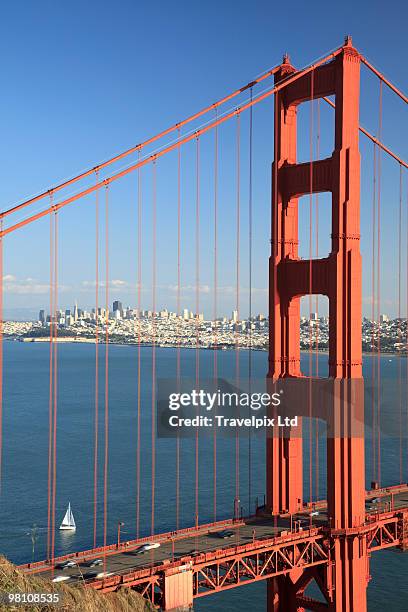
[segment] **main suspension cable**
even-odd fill
[[[408,105],[408,97],[404,94],[394,85],[379,71],[367,60],[364,56],[360,55],[360,58],[363,64],[369,68],[380,80],[381,86],[383,82],[398,96]]]
[[[140,153],[146,147],[156,141],[178,130],[182,127],[208,113],[213,109],[217,109],[224,104],[239,95],[273,75],[278,70],[279,66],[276,66],[263,73],[247,84],[185,119],[164,130],[143,142],[134,146],[119,154],[97,165],[91,169],[88,169],[74,177],[63,182],[5,211],[0,214],[1,219],[49,196],[87,177],[136,152]]]
[[[55,210],[57,210],[117,180],[133,172],[138,168],[151,163],[161,157],[174,150],[181,145],[192,141],[211,130],[216,126],[226,122],[236,115],[237,110],[242,112],[266,99],[307,74],[321,65],[334,58],[342,52],[342,47],[325,56],[315,63],[303,69],[284,79],[272,88],[265,91],[239,107],[221,116],[215,121],[210,122],[199,129],[183,137],[180,141],[176,141],[164,147],[153,154],[104,179],[97,184],[89,187],[63,200],[55,205]],[[4,229],[0,233],[1,237],[39,219],[48,214],[51,210],[47,208],[31,215],[25,219],[10,226]],[[0,217],[10,213],[10,210],[0,214]],[[12,211],[16,211],[15,207]]]
[[[363,134],[368,138],[381,149],[391,157],[405,168],[408,169],[408,163],[405,161],[388,147],[378,138],[374,136],[367,130],[363,127],[359,125],[359,131]],[[321,98],[330,106],[334,109],[336,105],[328,97]]]

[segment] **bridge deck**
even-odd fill
[[[320,502],[312,507],[320,513],[310,518],[311,507],[295,515],[286,515],[277,517],[257,516],[240,521],[228,520],[178,532],[168,533],[122,543],[119,547],[115,545],[105,548],[71,554],[54,559],[54,566],[46,561],[23,565],[21,569],[29,573],[37,573],[47,579],[61,575],[69,577],[66,582],[88,581],[92,582],[96,581],[96,574],[102,571],[114,575],[123,575],[136,570],[147,569],[153,570],[167,563],[182,562],[183,559],[200,560],[206,552],[221,553],[225,549],[244,546],[256,542],[260,548],[263,541],[281,536],[298,538],[302,532],[311,529],[318,534],[319,528],[327,526],[326,502]],[[367,492],[367,521],[372,521],[374,516],[385,511],[408,509],[408,485],[400,485],[395,487]],[[136,550],[145,542],[159,542],[161,547],[136,555]],[[76,567],[64,569],[57,567],[67,559],[76,560]],[[233,536],[225,539],[220,538],[219,532],[226,529],[233,531]],[[96,558],[103,559],[105,565],[92,568],[89,564]],[[378,504],[371,504],[370,500],[377,497],[382,499]]]

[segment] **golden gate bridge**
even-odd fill
[[[382,140],[385,87],[406,105],[408,98],[355,49],[349,36],[342,46],[298,71],[285,55],[283,62],[227,96],[134,147],[46,191],[1,213],[1,278],[8,239],[44,218],[49,218],[49,260],[50,276],[49,397],[47,535],[47,559],[21,565],[24,571],[52,578],[59,563],[72,558],[78,566],[102,555],[105,576],[86,579],[87,586],[106,592],[132,587],[163,610],[192,606],[194,599],[267,579],[269,610],[365,611],[371,553],[388,548],[406,549],[408,541],[408,485],[403,482],[403,444],[400,438],[400,483],[387,487],[381,480],[381,420],[379,342],[375,360],[377,395],[373,400],[373,487],[365,488],[364,395],[362,369],[362,267],[359,236],[366,230],[360,218],[360,134],[373,143],[373,160],[363,159],[363,169],[371,168],[373,181],[372,238],[372,319],[379,318],[381,298],[381,160],[387,155],[399,169],[399,208],[398,275],[402,277],[402,232],[403,188],[407,162]],[[200,226],[203,184],[209,179],[202,166],[212,167],[213,315],[217,319],[220,231],[218,225],[220,195],[218,189],[220,156],[231,155],[235,176],[235,202],[230,204],[235,250],[235,305],[238,316],[241,310],[242,208],[244,198],[241,181],[243,150],[246,146],[249,223],[249,274],[252,270],[253,122],[255,109],[273,99],[273,160],[271,174],[271,253],[269,263],[269,364],[267,384],[273,389],[279,381],[294,382],[304,399],[305,408],[293,407],[294,412],[316,423],[316,442],[312,441],[313,429],[309,426],[310,446],[318,457],[318,421],[327,427],[327,492],[324,500],[313,492],[313,453],[305,464],[302,434],[292,431],[286,436],[276,430],[266,441],[266,500],[246,519],[237,510],[232,518],[219,520],[217,509],[219,467],[217,463],[217,435],[213,440],[213,522],[200,524],[198,511],[200,491],[199,475],[200,445],[198,430],[195,439],[195,518],[193,527],[180,528],[181,438],[175,442],[176,470],[173,476],[176,493],[176,518],[173,532],[156,533],[156,491],[163,475],[156,472],[156,342],[153,338],[151,373],[152,397],[149,407],[143,404],[142,392],[140,323],[135,319],[135,332],[139,333],[137,383],[137,437],[135,519],[137,539],[108,543],[109,389],[110,194],[113,186],[134,173],[138,178],[135,202],[137,209],[136,253],[138,313],[142,303],[142,257],[151,265],[151,311],[157,309],[157,251],[170,246],[157,243],[157,223],[160,216],[157,194],[162,160],[171,158],[177,187],[176,279],[178,316],[181,316],[181,235],[183,150],[192,146],[193,216],[196,314],[200,312]],[[66,206],[95,206],[95,304],[106,306],[107,320],[95,326],[95,416],[93,478],[93,548],[60,556],[55,555],[58,427],[58,326],[55,314],[58,303],[60,234]],[[301,297],[325,295],[329,303],[329,376],[332,392],[319,399],[321,378],[301,373],[299,333]],[[141,471],[143,467],[140,451],[142,410],[151,410],[151,508],[150,535],[140,537]],[[361,66],[378,78],[379,117],[377,135],[359,124]],[[321,102],[333,108],[334,144],[332,155],[321,159],[312,136],[321,127],[314,114]],[[331,193],[331,250],[327,257],[318,257],[317,220],[317,193]],[[297,161],[299,109],[304,102],[311,102],[309,161]],[[299,257],[299,199],[309,197],[309,257]],[[142,253],[145,240],[142,171],[151,170],[149,190],[151,253]],[[162,545],[147,564],[144,558],[128,554],[153,538]],[[240,498],[240,436],[235,437],[235,500]],[[210,535],[228,527],[235,534],[233,543],[215,545]],[[234,131],[232,146],[221,148],[220,129],[232,123]],[[103,499],[103,543],[98,542],[98,500]],[[197,323],[196,346],[196,383],[200,381],[200,335]],[[320,590],[320,600],[305,593],[312,582]],[[99,456],[103,458],[103,491],[98,486]],[[214,379],[221,375],[216,349],[213,356]],[[203,154],[203,141],[211,136],[212,155]],[[177,377],[181,378],[180,346],[175,353]],[[309,471],[309,496],[304,496],[304,471]],[[98,419],[102,413],[104,429],[102,442],[98,432]],[[401,322],[402,290],[399,279],[398,314]],[[0,320],[3,320],[3,284],[0,291]],[[98,353],[101,342],[105,344],[103,365]],[[3,372],[3,346],[0,342],[0,365]],[[307,525],[300,526],[299,516],[307,516]],[[405,414],[400,405],[400,431]],[[103,279],[105,291],[101,301],[100,288]],[[243,136],[243,116],[248,132]],[[239,381],[239,357],[235,370]],[[0,406],[4,401],[0,382]],[[242,100],[234,109],[227,105]],[[311,348],[311,361],[317,352]]]

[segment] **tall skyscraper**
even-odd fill
[[[119,312],[122,313],[123,307],[121,302],[119,301],[114,301],[113,304],[113,312],[117,311],[121,311]]]
[[[40,310],[39,313],[39,321],[43,324],[45,323],[46,319],[45,312],[44,310]]]

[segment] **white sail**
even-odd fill
[[[60,530],[75,530],[76,526],[73,514],[71,509],[70,502],[69,503],[65,515],[60,526]]]

